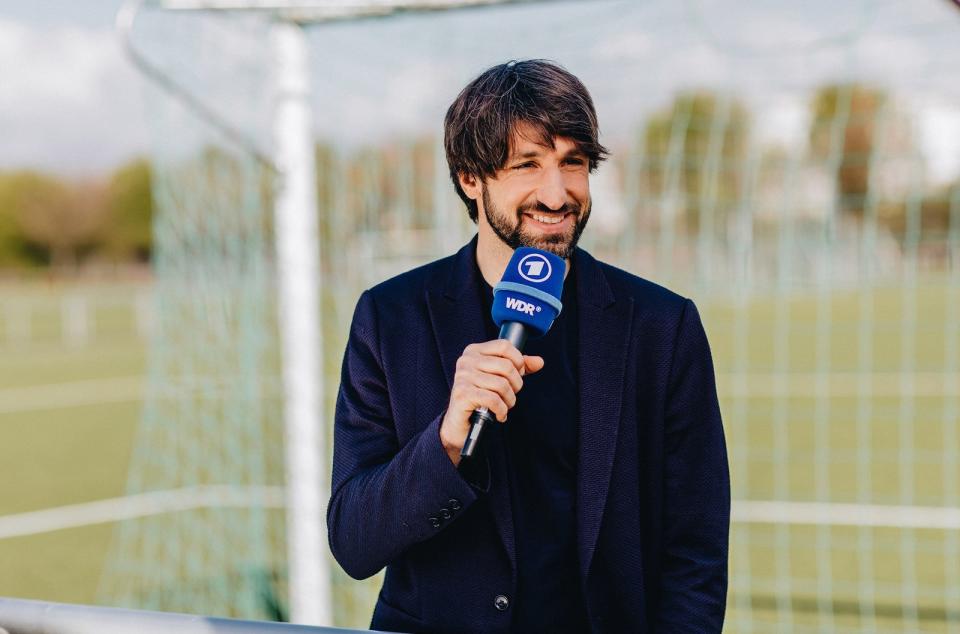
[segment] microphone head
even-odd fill
[[[561,299],[566,264],[564,259],[545,251],[529,247],[516,248],[500,282],[494,289],[492,316],[498,328],[505,322],[518,322],[529,328],[531,336],[542,336],[547,332],[562,309]]]

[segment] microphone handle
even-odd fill
[[[496,416],[486,408],[479,408],[470,415],[470,429],[461,451],[461,462],[472,457],[479,442],[484,426],[488,423],[496,423]],[[522,353],[527,337],[527,329],[521,322],[504,322],[499,333],[499,339],[506,339]]]

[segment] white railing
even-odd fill
[[[102,291],[86,289],[38,292],[32,287],[27,286],[21,289],[7,287],[0,289],[0,347],[42,344],[53,344],[69,348],[80,348],[100,340],[112,340],[119,334],[145,340],[151,331],[152,322],[151,289],[146,286],[127,291]]]
[[[258,621],[248,621],[193,615],[54,603],[0,597],[0,634],[127,634],[134,632],[141,634],[166,634],[173,632],[180,634],[342,634],[368,631],[326,627],[319,627]]]

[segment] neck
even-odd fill
[[[482,275],[486,282],[493,288],[500,281],[514,251],[497,236],[481,230],[478,234],[476,253],[477,262]]]

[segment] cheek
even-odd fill
[[[499,201],[499,208],[505,213],[513,215],[523,209],[536,206],[537,202],[535,195],[525,192],[510,192],[504,194]]]
[[[496,186],[488,186],[486,192],[486,196],[489,200],[492,206],[498,209],[502,209],[505,205],[509,203],[509,188],[503,187],[502,185]]]
[[[502,209],[512,211],[532,203],[536,204],[537,181],[530,175],[521,173],[512,175],[502,182],[495,195],[495,201]]]
[[[590,198],[589,180],[586,174],[572,174],[565,179],[565,186],[568,192],[579,200],[584,201]]]

